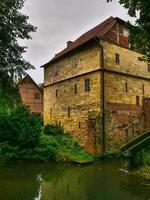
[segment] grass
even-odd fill
[[[51,146],[53,140],[53,144],[55,147],[53,153],[56,161],[62,161],[64,162],[69,161],[79,163],[88,163],[93,161],[93,156],[87,152],[81,147],[80,147],[70,134],[62,134],[64,135],[60,135],[44,136],[46,135],[42,136],[48,141]],[[54,144],[55,142],[55,146]]]

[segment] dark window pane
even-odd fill
[[[74,93],[77,94],[77,85],[75,83],[74,88]]]
[[[139,105],[139,96],[136,96],[136,105]]]
[[[147,65],[148,69],[148,72],[150,72],[150,64]]]
[[[56,97],[58,97],[58,90],[56,88]]]
[[[50,117],[52,117],[53,113],[52,112],[52,108],[50,108]]]
[[[116,53],[115,56],[115,60],[116,64],[119,64],[120,62],[120,55]]]
[[[128,83],[125,83],[125,91],[128,92]]]
[[[78,127],[81,128],[81,122],[79,122]]]
[[[142,90],[143,96],[145,93],[145,88],[143,83],[142,85]]]
[[[69,106],[68,108],[68,118],[70,118],[70,115],[71,111],[69,110],[71,110]]]
[[[90,79],[86,79],[85,82],[85,91],[90,91]]]

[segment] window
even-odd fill
[[[52,109],[51,107],[50,109],[50,116],[51,118],[53,114]]]
[[[59,70],[55,68],[54,72],[54,76],[58,76],[59,71],[57,71]]]
[[[150,62],[147,66],[148,68],[148,72],[150,72]]]
[[[120,56],[117,52],[115,55],[115,60],[116,64],[120,64]]]
[[[75,83],[74,88],[74,93],[77,94],[77,85]]]
[[[58,89],[56,89],[56,97],[58,97]]]
[[[139,105],[140,101],[139,103],[139,96],[136,96],[136,105]]]
[[[72,68],[76,68],[78,64],[77,62],[77,58],[75,56],[73,59],[72,57],[71,64]]]
[[[128,83],[125,83],[125,91],[128,92]]]
[[[61,121],[59,121],[59,126],[61,126]]]
[[[68,109],[68,118],[70,118],[71,110],[69,106]]]
[[[88,91],[90,91],[90,79],[86,79],[85,82],[85,89],[86,93]]]
[[[142,85],[142,93],[144,96],[145,92],[145,87],[143,83]]]
[[[35,93],[35,99],[40,99],[40,97],[39,93]]]
[[[81,128],[81,122],[78,123],[78,128]]]

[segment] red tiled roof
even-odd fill
[[[113,17],[109,17],[108,19],[103,22],[87,32],[79,37],[78,39],[73,42],[69,44],[69,46],[59,53],[55,55],[55,57],[46,64],[41,67],[43,67],[47,66],[47,65],[56,60],[67,53],[78,47],[94,38],[98,36],[101,36],[115,21],[113,20],[117,19]]]

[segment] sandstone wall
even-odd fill
[[[121,72],[125,72],[134,75],[143,76],[149,78],[150,78],[150,72],[148,72],[148,69],[147,64],[148,63],[139,61],[138,58],[141,57],[141,54],[139,54],[126,48],[123,48],[117,45],[104,41],[103,40],[102,44],[104,47],[104,64],[105,68],[118,71]],[[116,53],[120,55],[120,64],[116,64],[115,61],[115,55]]]
[[[99,69],[100,66],[99,65],[100,61],[99,60],[100,54],[98,46],[94,43],[93,42],[91,43],[78,49],[79,50],[74,51],[68,55],[67,55],[60,59],[58,61],[51,64],[47,67],[44,70],[44,84],[45,86],[56,82],[60,81],[76,76],[93,71],[94,70]]]
[[[45,124],[49,123],[58,124],[64,127],[64,129],[72,134],[78,140],[79,144],[83,146],[90,151],[92,151],[94,142],[93,136],[89,130],[89,117],[92,111],[96,116],[100,111],[100,72],[96,69],[99,69],[99,50],[97,46],[92,44],[83,51],[75,53],[74,55],[71,55],[63,60],[61,60],[57,63],[53,64],[45,69],[45,79],[44,100],[44,120]],[[75,56],[79,64],[74,68],[72,68],[71,63],[71,58],[74,58]],[[85,91],[85,80],[90,79],[90,91]],[[54,75],[57,66],[59,68],[58,77]],[[70,110],[70,115],[68,118],[68,107]],[[77,88],[77,93],[75,93],[75,84]],[[55,94],[57,90],[57,95]]]

